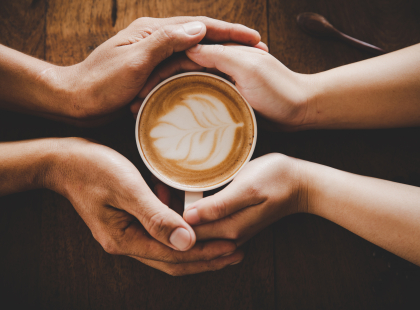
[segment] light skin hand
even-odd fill
[[[108,253],[132,257],[148,265],[172,275],[182,275],[220,269],[243,259],[243,254],[233,242],[225,241],[196,242],[195,233],[179,214],[157,199],[142,178],[138,170],[124,157],[108,147],[80,138],[65,138],[61,139],[45,139],[0,143],[0,196],[35,188],[48,188],[66,197],[89,227],[94,237]]]
[[[291,131],[309,129],[376,128],[385,128],[415,126],[420,126],[420,43],[407,48],[384,55],[315,74],[306,75],[293,72],[267,53],[247,47],[215,45],[198,45],[186,51],[186,55],[193,61],[202,67],[215,68],[233,78],[238,89],[256,111],[278,128]]]
[[[301,125],[305,123],[307,103],[310,96],[310,85],[306,75],[296,73],[290,70],[267,52],[263,50],[249,47],[233,45],[198,45],[186,51],[186,55],[194,62],[206,68],[214,68],[226,74],[234,81],[237,88],[258,114],[274,124],[277,129],[290,130],[297,130]]]
[[[184,219],[193,226],[198,241],[215,238],[223,238],[234,241],[239,245],[273,222],[287,215],[300,212],[310,213],[326,218],[371,242],[420,266],[420,245],[418,241],[420,237],[420,188],[388,181],[353,174],[317,164],[277,154],[268,154],[248,163],[231,184],[216,194],[202,199],[191,206],[184,212]]]
[[[198,45],[186,51],[186,57],[181,57],[175,61],[169,59],[156,68],[138,96],[143,98],[161,81],[177,73],[188,71],[205,71],[221,75],[233,82],[239,91],[243,95],[258,114],[264,117],[264,126],[270,129],[297,130],[305,121],[307,104],[309,95],[310,85],[307,76],[293,72],[268,53],[268,47],[261,42],[253,47],[249,47],[230,43],[222,45]],[[138,111],[141,103],[137,103],[131,109],[134,114]]]
[[[150,76],[139,94],[140,98],[144,99],[152,89],[162,81],[176,74],[193,71],[204,71],[219,75],[235,83],[234,78],[225,71],[221,70],[215,66],[206,66],[202,63],[195,62],[190,59],[183,53],[169,58],[156,67]],[[251,48],[247,49],[248,58],[252,60],[258,55],[268,55],[268,48],[266,44],[262,42],[260,42]],[[141,105],[141,100],[132,105],[130,108],[135,117]],[[222,46],[238,49],[236,50],[241,50],[247,47],[231,43],[227,43]],[[241,65],[245,70],[248,66],[246,57],[242,59],[245,63]],[[231,55],[236,61],[241,62],[241,59],[236,58],[239,55]],[[237,74],[243,77],[244,70]],[[239,54],[240,58],[244,55]],[[218,44],[217,47],[221,47]],[[229,60],[230,62],[234,60]]]
[[[248,163],[228,186],[216,194],[202,199],[189,207],[184,213],[184,219],[193,226],[198,240],[216,239],[226,239],[231,240],[240,245],[264,228],[283,217],[290,214],[298,212],[298,202],[300,198],[299,177],[296,160],[280,154],[267,154]]]
[[[61,67],[49,64],[0,45],[0,108],[33,114],[78,125],[98,125],[108,121],[117,115],[124,106],[135,101],[147,78],[156,66],[174,53],[183,51],[204,39],[211,42],[221,42],[232,41],[249,45],[256,45],[260,40],[259,33],[242,25],[233,24],[204,17],[175,17],[165,19],[141,18],[98,47],[81,63],[67,67]]]

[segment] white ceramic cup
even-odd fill
[[[203,192],[206,191],[215,189],[226,184],[232,180],[246,164],[252,156],[255,148],[257,136],[257,125],[255,115],[252,108],[243,96],[239,92],[233,84],[226,80],[216,75],[200,72],[187,72],[189,73],[184,73],[173,76],[163,81],[152,90],[145,99],[138,113],[136,122],[135,133],[137,148],[144,163],[151,172],[155,176],[164,183],[174,188],[185,191],[185,200],[184,207],[185,209],[191,204],[203,197]],[[140,145],[138,130],[144,107],[146,106],[150,97],[161,87],[172,80],[185,76],[189,76],[190,75],[209,76],[218,79],[231,87],[242,97],[248,108],[252,117],[254,128],[254,137],[251,149],[246,159],[240,168],[231,176],[227,179],[215,185],[201,188],[192,188],[180,186],[178,183],[172,182],[166,178],[162,177],[147,161]]]

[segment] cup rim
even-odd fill
[[[191,192],[202,192],[212,190],[220,187],[232,181],[234,178],[250,160],[254,152],[257,139],[257,124],[255,115],[253,109],[246,99],[242,95],[238,90],[234,84],[227,80],[216,75],[205,72],[187,72],[185,73],[177,74],[161,82],[151,90],[144,100],[137,114],[135,130],[136,145],[143,162],[152,174],[165,184],[176,189]],[[235,173],[225,180],[214,185],[205,187],[185,187],[178,184],[158,173],[149,163],[144,155],[139,142],[138,129],[142,112],[150,97],[162,86],[175,79],[185,76],[189,76],[191,75],[196,75],[207,76],[218,79],[231,87],[239,94],[246,104],[251,114],[254,127],[254,136],[253,143],[246,159],[241,166]]]

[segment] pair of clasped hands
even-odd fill
[[[48,188],[66,197],[89,227],[94,237],[108,253],[129,256],[171,275],[184,275],[219,269],[241,262],[245,255],[239,246],[268,225],[289,214],[304,212],[320,215],[413,262],[420,264],[419,229],[420,211],[415,207],[420,197],[418,188],[352,174],[279,154],[269,154],[249,162],[229,185],[217,193],[193,204],[181,215],[183,206],[171,189],[154,179],[154,194],[133,164],[117,152],[101,144],[81,138],[52,138],[0,143],[0,195],[37,188]],[[33,58],[0,45],[0,108],[32,114],[81,126],[101,125],[118,116],[128,105],[135,116],[144,98],[161,81],[175,74],[187,71],[207,71],[225,75],[233,82],[264,122],[277,129],[292,131],[301,129],[378,128],[420,125],[418,92],[419,60],[419,45],[362,62],[311,75],[300,74],[290,70],[271,55],[257,32],[244,26],[202,17],[175,17],[165,19],[141,18],[94,50],[83,62],[69,67],[59,67]]]
[[[216,68],[228,74],[241,83],[243,93],[253,105],[266,99],[270,84],[255,75],[257,67],[255,56],[264,57],[265,68],[281,64],[267,53],[267,47],[262,41],[258,32],[244,26],[203,17],[175,17],[166,19],[140,18],[98,47],[82,62],[73,66],[61,67],[46,63],[0,45],[2,57],[2,80],[0,86],[2,108],[36,115],[80,126],[95,126],[111,121],[129,104],[133,114],[137,114],[142,100],[157,83],[170,76],[183,71],[203,71],[207,68]],[[238,246],[271,221],[250,229],[245,237],[239,233],[250,221],[232,225],[223,221],[214,222],[195,231],[191,222],[170,208],[169,188],[160,183],[154,187],[156,195],[151,191],[134,165],[119,153],[103,145],[81,138],[53,138],[1,144],[3,153],[22,158],[31,154],[39,154],[40,160],[34,165],[30,162],[13,166],[8,170],[10,177],[27,173],[31,164],[31,183],[6,184],[6,180],[0,180],[0,194],[8,194],[13,192],[42,187],[56,191],[68,199],[89,227],[94,237],[108,253],[129,256],[171,275],[182,275],[220,269],[240,262],[245,256]],[[235,193],[236,183],[242,182],[241,191],[247,194],[254,185],[248,177],[274,159],[267,157],[249,165],[238,180],[225,191]],[[208,45],[196,45],[202,41],[209,43],[227,42],[238,46]],[[175,202],[171,207],[181,212],[182,206]],[[42,166],[39,171],[33,172],[35,166]],[[243,56],[239,62],[238,53]]]

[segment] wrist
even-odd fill
[[[336,186],[338,180],[342,179],[342,171],[326,166],[306,161],[300,160],[301,186],[302,194],[302,199],[301,204],[304,209],[304,212],[324,217],[328,217],[328,215],[331,211],[329,208],[327,203],[329,194],[336,195],[339,189]]]
[[[0,161],[3,165],[0,165],[0,175],[8,176],[6,178],[0,178],[0,196],[23,191],[42,188],[47,188],[48,176],[50,173],[54,156],[55,142],[56,139],[46,138],[48,139],[38,139],[22,141],[0,143]]]
[[[278,112],[273,115],[276,119],[275,121],[280,128],[289,131],[296,131],[310,129],[316,121],[317,111],[316,111],[318,96],[318,79],[316,74],[301,74],[287,69],[286,73],[283,72],[276,85],[276,92],[277,104],[279,105]],[[281,109],[282,106],[286,106],[288,109]],[[283,79],[286,75],[287,79]]]
[[[305,129],[325,129],[333,127],[337,124],[343,122],[343,117],[336,113],[342,109],[337,108],[337,106],[331,99],[330,89],[337,90],[338,88],[333,86],[336,85],[338,78],[334,70],[329,70],[327,71],[308,75],[308,84],[307,82],[308,95],[307,116]]]
[[[82,140],[84,139],[72,138],[56,138],[52,139],[47,139],[50,140],[50,155],[46,164],[46,169],[44,169],[43,180],[44,188],[54,191],[66,197],[66,180],[69,176],[66,170],[65,165],[71,163],[71,157],[75,149],[77,150],[81,147],[79,146],[74,147],[74,143],[78,140]]]
[[[282,189],[287,189],[286,198],[288,196],[286,204],[282,203],[275,203],[280,209],[280,218],[286,215],[298,213],[308,213],[309,207],[309,197],[308,178],[306,169],[307,169],[308,162],[281,154],[274,153],[269,155],[265,155],[266,159],[269,156],[275,156],[276,162],[277,163],[270,168],[276,173],[276,177],[278,180],[273,197],[277,197],[281,200],[282,193]]]
[[[44,96],[43,101],[49,104],[49,112],[57,116],[74,119],[78,119],[81,113],[80,104],[78,99],[80,90],[79,89],[77,79],[77,70],[76,65],[67,67],[53,66],[45,70],[41,74],[41,79],[47,89],[43,92]]]
[[[30,108],[34,114],[59,120],[65,118],[76,118],[73,112],[75,104],[75,98],[77,93],[72,72],[74,68],[70,67],[64,67],[42,63],[43,65],[36,69],[35,75],[32,80],[35,82],[30,83],[31,87],[28,101],[32,101]]]
[[[297,213],[306,213],[318,215],[318,210],[317,206],[322,197],[321,192],[318,185],[323,182],[323,177],[324,173],[323,168],[329,168],[318,164],[303,160],[298,159],[294,159],[296,162],[296,175],[298,180],[297,183],[298,184],[296,192],[298,193],[297,197]]]
[[[298,74],[298,79],[301,91],[303,94],[303,98],[300,102],[296,103],[299,111],[299,116],[298,121],[295,127],[296,130],[300,130],[315,129],[317,125],[318,119],[318,105],[321,93],[320,77],[319,74],[303,74],[295,73]]]

